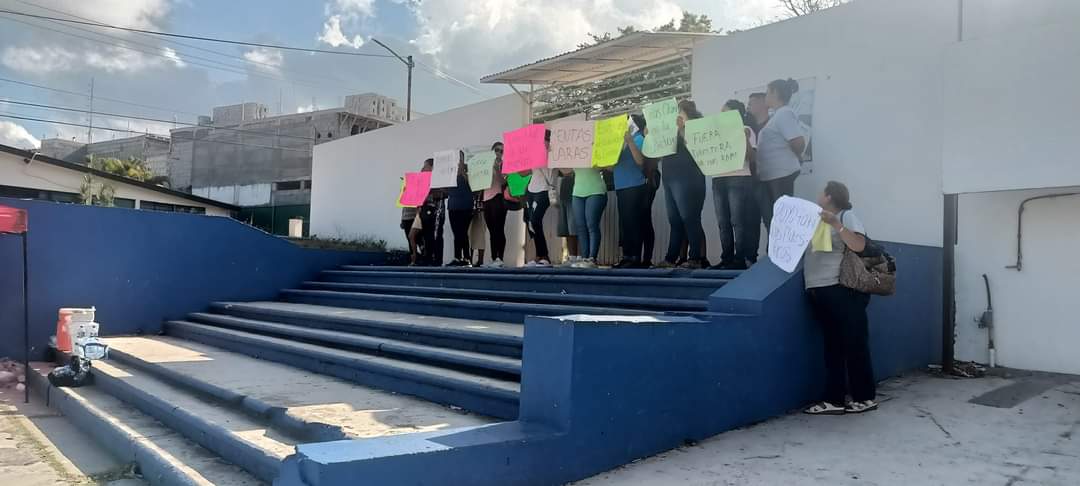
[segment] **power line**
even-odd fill
[[[0,112],[0,118],[14,119],[19,120],[30,121],[85,128],[90,128],[88,124],[45,119],[14,114],[7,112]],[[306,153],[311,153],[311,149],[300,149],[283,147],[241,143],[218,140],[199,139],[194,141],[201,143],[214,143],[259,148]],[[152,135],[163,138],[170,138],[159,134],[107,127],[97,126],[92,129],[141,135]]]
[[[174,113],[178,113],[195,116],[203,116],[203,114],[196,113],[170,108],[137,103],[95,95],[95,100],[98,100],[137,107],[165,112]],[[0,77],[0,82],[4,82],[56,92],[64,94],[88,98],[89,94],[85,93],[61,89],[37,84]]]
[[[46,16],[0,9],[0,13],[4,13],[47,20],[108,28],[112,29],[153,35],[221,43],[286,50],[314,53],[332,54],[365,57],[390,58],[395,57],[387,54],[364,53],[319,49],[241,41],[199,36],[124,27],[107,24]]]
[[[187,123],[180,123],[173,120],[167,120],[131,115],[120,114],[104,112],[97,110],[90,110],[26,102],[7,99],[0,99],[0,103],[38,108],[59,111],[63,111],[83,113],[92,113],[92,115],[116,118],[137,120],[179,125],[186,127],[197,127],[202,128],[202,125]],[[315,138],[271,133],[226,127],[207,126],[208,129],[229,131],[241,133],[245,133],[263,136],[273,136],[281,138],[291,138],[314,142]]]
[[[278,65],[270,63],[258,61],[198,46],[169,39],[162,40],[171,44],[201,51],[250,64],[264,66],[268,68],[280,71],[294,73],[299,73],[299,71],[284,68]],[[83,20],[104,27],[103,23],[68,12],[39,5],[22,0],[15,0],[20,3],[59,14]],[[90,30],[72,27],[81,30],[103,36],[124,41],[128,40],[120,37]],[[347,82],[339,78],[328,78],[329,80],[341,83]],[[158,38],[148,34],[137,34],[147,38],[157,39]],[[356,88],[342,86],[350,91],[361,91]],[[190,56],[189,52],[184,55]],[[57,23],[57,21],[51,21]]]

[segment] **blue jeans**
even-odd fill
[[[742,264],[751,258],[751,254],[756,255],[758,240],[750,241],[749,233],[749,227],[752,223],[746,219],[747,212],[746,207],[755,204],[751,176],[738,176],[734,177],[717,177],[713,179],[713,201],[720,232],[722,249],[721,263],[737,263]]]
[[[572,202],[575,219],[580,256],[584,258],[597,258],[599,252],[601,240],[601,219],[607,204],[607,194],[601,194],[585,197],[574,197]]]
[[[674,177],[669,169],[661,180],[665,193],[665,200],[670,230],[669,246],[664,260],[673,263],[678,260],[683,241],[688,243],[688,259],[693,261],[703,259],[705,237],[701,222],[701,214],[704,205],[706,184],[705,177],[699,172],[682,174],[678,177]]]

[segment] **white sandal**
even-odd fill
[[[878,408],[878,404],[872,400],[868,400],[866,401],[858,402],[854,401],[847,404],[844,409],[846,413],[862,413],[875,410]]]
[[[840,407],[828,402],[823,401],[818,403],[817,403],[804,410],[804,413],[812,415],[841,415],[845,413],[845,407]]]

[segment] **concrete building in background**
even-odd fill
[[[214,108],[208,124],[204,118],[199,126],[179,128],[171,131],[172,142],[168,159],[168,175],[173,186],[200,196],[242,207],[240,219],[274,233],[286,233],[289,218],[297,217],[308,220],[311,194],[312,149],[315,145],[388,126],[404,119],[404,112],[394,99],[371,93],[345,97],[345,107],[267,117],[265,105],[249,103]]]
[[[148,134],[84,144],[70,140],[55,138],[42,140],[39,154],[73,163],[86,165],[91,157],[98,158],[115,158],[125,160],[131,158],[142,160],[146,162],[155,176],[169,176],[169,164],[170,142],[169,138]]]

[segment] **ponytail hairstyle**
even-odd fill
[[[687,115],[690,120],[702,118],[703,117],[702,113],[698,110],[694,101],[688,99],[684,99],[678,103],[679,109]]]
[[[767,85],[768,90],[775,92],[777,96],[785,105],[789,103],[792,96],[799,91],[799,83],[791,78],[785,79],[787,80],[778,79],[771,82]]]
[[[729,110],[737,111],[739,113],[745,127],[746,126],[753,126],[752,119],[751,121],[748,113],[744,104],[737,100],[731,99],[725,102],[724,106]]]
[[[851,210],[853,206],[850,200],[850,195],[847,186],[842,183],[835,181],[829,181],[826,186],[824,192],[830,199],[833,204],[839,209],[844,210]]]

